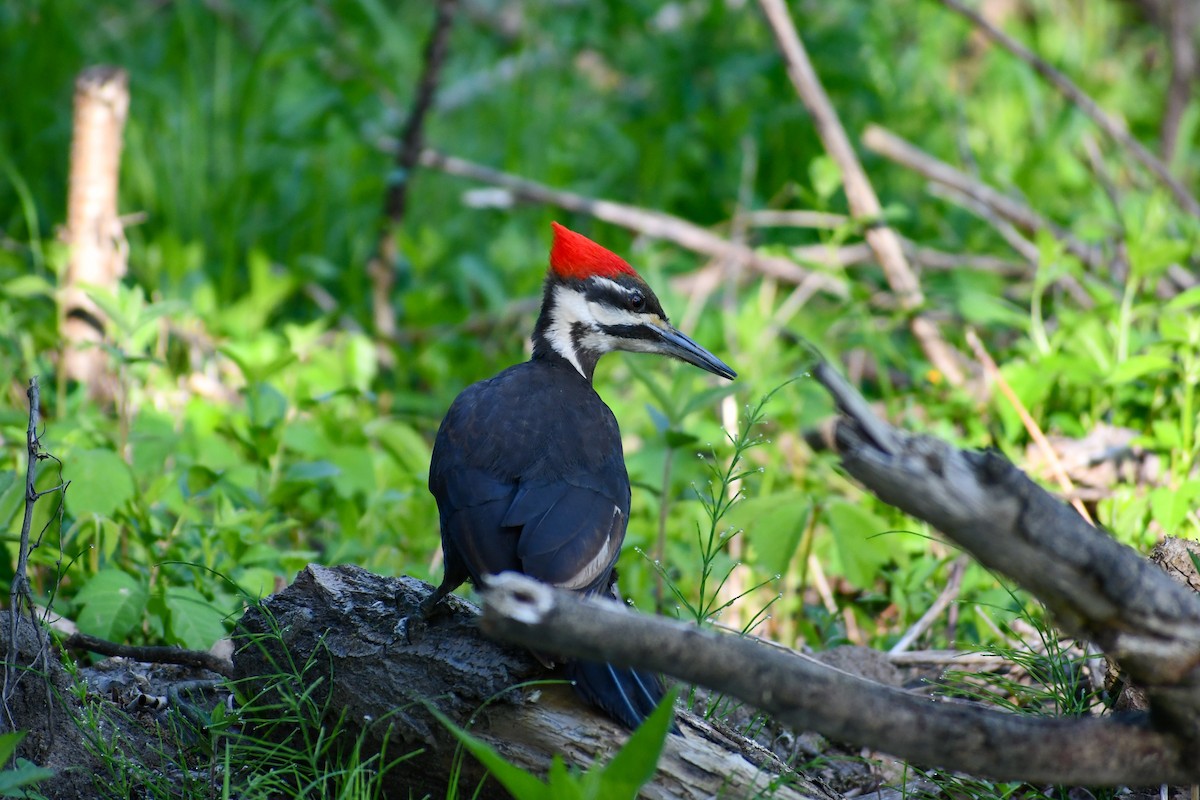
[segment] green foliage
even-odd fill
[[[141,723],[130,719],[121,724],[113,717],[124,714],[110,705],[86,698],[84,728],[88,743],[104,770],[103,781],[97,786],[98,796],[116,798],[138,797],[199,799],[216,796],[254,800],[284,797],[324,797],[339,800],[365,800],[385,797],[384,781],[388,772],[421,751],[409,749],[396,755],[385,733],[381,751],[368,753],[372,729],[349,730],[345,719],[331,712],[328,699],[329,673],[320,648],[306,662],[275,662],[276,671],[232,686],[239,702],[233,712],[220,702],[210,708],[194,705],[183,692],[172,695],[165,722],[157,727],[158,741],[150,754],[137,752],[119,731]],[[267,647],[266,637],[279,637],[274,630],[246,643],[247,647]],[[268,652],[287,652],[277,642]],[[386,730],[387,719],[379,720],[380,730]]]
[[[43,796],[31,788],[54,777],[54,771],[40,767],[22,758],[17,758],[14,765],[0,770],[0,796],[11,797],[37,798]],[[0,764],[10,764],[18,746],[28,733],[24,731],[17,731],[8,733],[0,734]]]
[[[828,458],[811,454],[796,435],[830,413],[829,399],[804,377],[774,391],[769,420],[745,402],[809,368],[806,342],[864,365],[862,387],[892,420],[974,447],[995,447],[1022,464],[1031,438],[1016,407],[999,393],[986,400],[946,387],[908,331],[908,315],[886,304],[887,282],[877,266],[805,265],[847,280],[848,297],[805,296],[788,284],[741,270],[710,290],[683,284],[706,260],[672,245],[559,209],[485,201],[460,179],[424,169],[414,176],[391,302],[401,331],[394,341],[376,340],[369,273],[395,157],[388,146],[406,118],[432,13],[430,4],[342,0],[314,3],[161,4],[147,0],[20,0],[0,5],[0,329],[0,372],[13,378],[0,411],[0,530],[13,556],[23,508],[24,380],[42,374],[46,446],[64,465],[42,471],[39,490],[70,480],[61,523],[47,500],[34,510],[33,591],[91,634],[205,648],[244,606],[286,582],[307,562],[355,562],[380,572],[437,579],[438,513],[425,487],[431,443],[440,417],[461,388],[523,358],[554,218],[629,256],[678,323],[740,372],[729,386],[687,367],[625,354],[603,360],[595,384],[621,423],[634,491],[621,586],[640,607],[733,621],[798,646],[849,641],[887,647],[930,606],[955,555],[930,530],[860,492]],[[1133,431],[1135,447],[1160,466],[1151,478],[1104,488],[1097,520],[1125,542],[1146,549],[1163,533],[1197,538],[1200,288],[1166,297],[1175,265],[1191,269],[1200,227],[1025,65],[996,47],[977,46],[966,23],[934,2],[791,4],[812,60],[851,138],[877,122],[1031,206],[1102,258],[1093,266],[1048,231],[1031,237],[1036,262],[1021,276],[959,265],[920,272],[927,313],[963,353],[962,330],[974,326],[1022,404],[1046,432],[1079,439],[1103,424]],[[458,19],[426,140],[437,148],[584,195],[621,200],[728,232],[753,209],[849,211],[836,164],[825,154],[754,3],[578,4],[534,0],[495,12],[489,7]],[[60,339],[56,292],[68,255],[56,232],[65,218],[72,81],[82,66],[117,62],[129,70],[133,97],[124,143],[118,207],[141,220],[126,229],[129,273],[116,292],[91,291],[110,321],[105,352],[119,385],[111,408],[56,377]],[[1001,24],[1074,80],[1148,145],[1158,137],[1167,79],[1163,37],[1126,3],[1058,4],[1029,0]],[[992,225],[925,191],[925,180],[863,151],[864,164],[895,229],[924,248],[1020,261]],[[926,646],[989,646],[1022,605],[975,565],[963,576],[956,631],[929,633]],[[827,228],[746,228],[747,244],[785,258],[799,247],[861,244],[863,220]],[[1197,186],[1197,111],[1186,111],[1173,166],[1184,186]],[[1090,161],[1088,139],[1100,141],[1101,164]]]
[[[456,725],[437,709],[429,709],[487,769],[492,776],[518,800],[620,800],[637,797],[639,789],[655,776],[658,760],[674,718],[674,706],[677,692],[672,690],[605,765],[594,764],[582,772],[569,768],[559,754],[554,756],[545,781],[505,760],[493,747]]]

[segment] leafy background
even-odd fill
[[[684,615],[693,604],[791,644],[888,646],[931,605],[956,554],[930,530],[867,497],[799,437],[831,409],[808,376],[807,339],[836,358],[867,354],[866,392],[896,420],[970,446],[994,446],[1023,464],[1029,435],[1005,398],[951,388],[915,347],[902,314],[877,301],[887,288],[876,266],[847,267],[850,297],[817,296],[797,311],[786,304],[793,287],[750,275],[703,302],[681,282],[707,263],[694,253],[556,208],[489,201],[475,184],[427,170],[414,176],[393,302],[401,329],[395,342],[374,341],[366,264],[377,248],[394,143],[408,110],[432,16],[430,4],[345,0],[275,3],[19,0],[0,5],[0,370],[10,376],[1,421],[0,525],[19,531],[27,376],[43,376],[47,446],[63,467],[43,470],[41,487],[71,480],[60,526],[49,498],[39,505],[33,579],[38,597],[91,633],[114,639],[207,647],[228,628],[245,601],[281,587],[307,562],[353,562],[384,573],[440,578],[436,508],[425,487],[432,438],[443,411],[462,388],[524,357],[554,219],[628,256],[687,330],[740,372],[728,395],[697,369],[631,354],[604,359],[595,383],[622,423],[635,500],[622,570],[623,588],[639,607]],[[1030,204],[1082,240],[1104,247],[1113,269],[1088,270],[1047,235],[1023,278],[961,267],[922,275],[930,312],[961,351],[968,326],[980,332],[1018,396],[1047,431],[1080,438],[1101,423],[1131,428],[1158,466],[1153,479],[1107,486],[1096,504],[1099,523],[1143,549],[1164,533],[1195,536],[1196,383],[1200,370],[1199,296],[1160,297],[1164,271],[1193,253],[1198,225],[1026,66],[984,42],[939,3],[795,2],[791,10],[832,101],[854,138],[873,121]],[[441,150],[575,192],[669,212],[727,234],[738,211],[771,208],[847,212],[838,176],[786,77],[769,32],[753,3],[470,1],[458,15],[427,142]],[[122,164],[120,210],[140,216],[128,230],[130,271],[116,295],[96,297],[110,318],[120,403],[103,408],[57,377],[55,285],[67,255],[56,233],[65,216],[72,80],[83,66],[114,62],[129,70],[132,99]],[[1005,28],[1071,77],[1145,143],[1157,140],[1168,76],[1165,40],[1132,3],[1020,0],[1002,17]],[[864,151],[864,163],[898,231],[927,247],[1019,260],[988,224],[927,192],[921,179]],[[923,645],[988,644],[1022,604],[991,576],[970,565],[958,599],[958,626],[930,631]],[[739,499],[719,525],[716,547],[705,546],[705,494],[758,400],[782,385],[765,406]],[[861,231],[850,224],[831,229],[752,228],[750,243],[779,256],[800,245],[855,243]],[[1198,112],[1187,108],[1173,167],[1186,185],[1196,184]],[[1086,139],[1099,140],[1117,203],[1106,194],[1086,155]],[[652,562],[661,525],[666,543],[658,566]]]

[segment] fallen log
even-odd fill
[[[509,761],[537,775],[545,775],[555,754],[581,769],[614,755],[629,733],[582,702],[523,649],[501,645],[483,637],[478,628],[478,609],[457,597],[409,638],[397,633],[397,619],[414,610],[432,587],[412,578],[385,579],[354,566],[326,567],[312,565],[303,570],[291,586],[246,612],[235,635],[235,679],[269,692],[271,678],[300,663],[309,665],[303,677],[331,718],[341,717],[347,736],[365,735],[365,753],[385,746],[391,758],[406,750],[421,752],[397,765],[384,777],[387,796],[445,796],[459,743],[429,710],[435,708],[498,750]],[[647,798],[749,797],[774,788],[771,797],[792,799],[826,797],[761,746],[678,709],[679,736],[668,736],[656,777],[640,794]],[[461,764],[460,789],[469,795],[486,775],[482,767],[469,757]],[[489,778],[478,798],[509,797]]]

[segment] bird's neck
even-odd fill
[[[532,335],[533,358],[557,362],[576,371],[590,384],[599,358],[605,352],[587,346],[590,327],[584,320],[585,306],[582,296],[553,281],[547,281],[544,291],[542,307]]]

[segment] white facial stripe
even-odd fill
[[[553,317],[547,332],[547,338],[552,348],[560,355],[571,363],[582,376],[587,377],[577,357],[572,336],[573,323],[590,319],[588,304],[582,295],[563,286],[557,286],[555,290],[555,297]]]
[[[557,286],[555,290],[553,317],[546,334],[550,346],[586,377],[575,347],[599,354],[607,353],[617,348],[640,352],[655,352],[654,343],[648,340],[635,338],[618,338],[602,331],[601,327],[641,326],[652,325],[659,328],[665,327],[665,321],[657,315],[638,314],[629,310],[587,300],[583,294],[566,286]],[[596,277],[591,280],[605,285],[619,294],[629,295],[633,290],[605,278]],[[572,336],[578,324],[584,329],[578,340]]]

